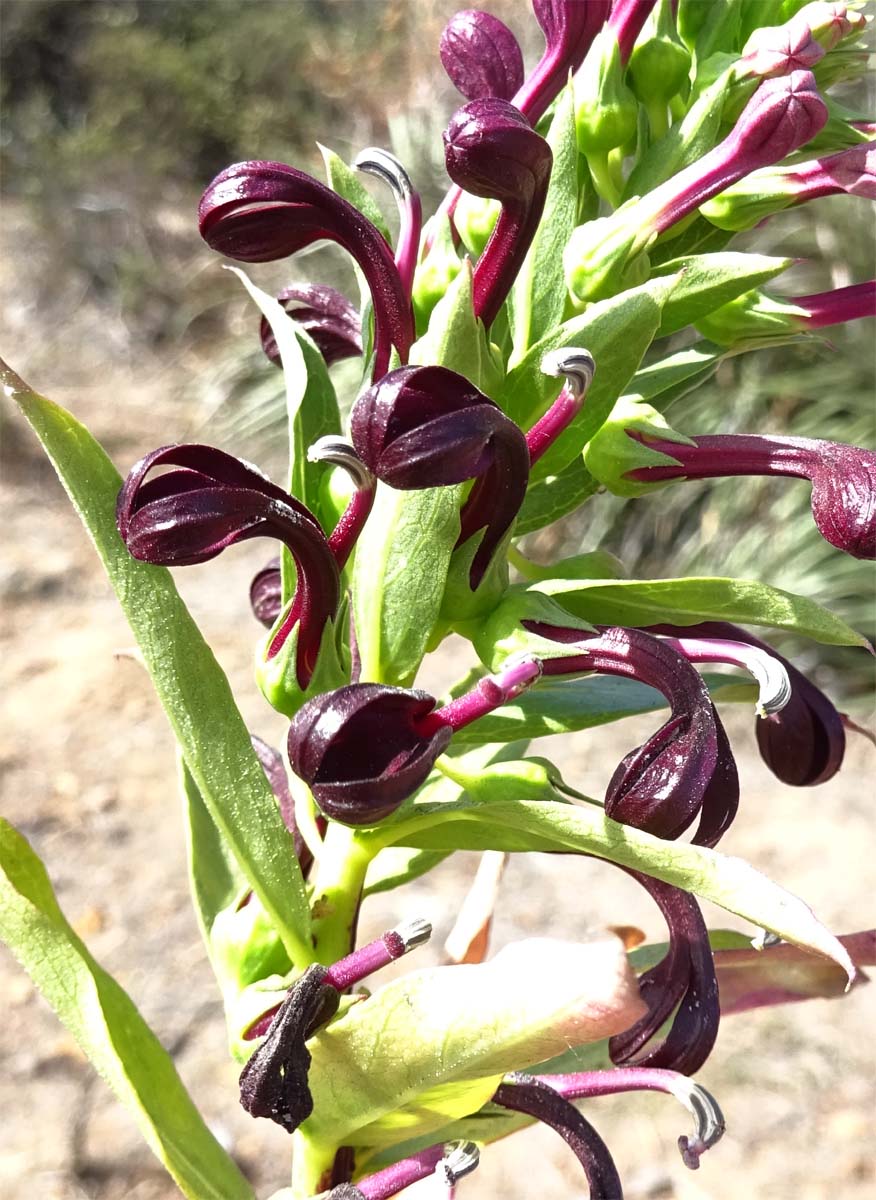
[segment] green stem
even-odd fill
[[[598,194],[614,208],[618,207],[621,201],[622,189],[617,187],[610,171],[609,152],[593,152],[587,155],[587,159],[594,185]]]
[[[294,1200],[306,1200],[322,1191],[327,1187],[337,1148],[312,1141],[300,1127],[293,1135],[293,1145],[291,1191]]]
[[[366,871],[375,851],[363,844],[357,831],[336,822],[329,823],[321,850],[313,894],[312,921],[316,961],[328,966],[349,953],[353,946],[356,922]]]
[[[668,133],[669,125],[667,104],[663,101],[648,101],[645,105],[651,133],[652,143],[662,139]]]
[[[616,147],[608,154],[608,169],[617,198],[615,206],[621,204],[625,185],[625,180],[623,174],[624,161],[627,155],[626,149],[622,147]]]
[[[677,94],[670,99],[669,104],[670,112],[674,123],[678,123],[684,118],[687,113],[687,106],[680,94]]]
[[[545,572],[542,567],[528,559],[514,546],[509,546],[507,553],[509,563],[527,580],[539,580],[545,578]]]

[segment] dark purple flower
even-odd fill
[[[527,620],[524,627],[543,637],[569,645],[570,657],[544,658],[544,675],[561,675],[592,671],[634,678],[662,692],[670,704],[671,717],[643,746],[631,752],[620,762],[606,790],[605,806],[608,817],[667,839],[677,838],[700,815],[694,843],[713,847],[732,822],[738,805],[739,789],[737,771],[728,739],[703,680],[683,655],[661,639],[637,629],[610,628],[595,635]]]
[[[628,473],[628,477],[645,483],[681,478],[691,479],[750,475],[755,476],[778,475],[810,479],[812,486],[811,504],[815,523],[826,541],[853,557],[870,560],[876,559],[876,453],[862,448],[815,439],[750,435],[714,435],[693,438],[691,445],[648,438],[648,448],[667,454],[679,464],[638,468]],[[628,431],[628,436],[642,440],[634,431]]]
[[[295,715],[289,731],[288,747],[290,762],[297,775],[310,786],[317,804],[327,816],[351,825],[372,825],[390,814],[425,781],[437,757],[446,749],[453,731],[474,721],[517,696],[541,676],[541,662],[531,656],[511,662],[500,673],[480,679],[471,691],[436,711],[434,698],[427,694],[373,683],[351,684],[309,700]]]
[[[338,1010],[339,998],[337,990],[325,981],[326,968],[318,965],[309,967],[293,986],[271,1022],[264,1041],[253,1053],[240,1075],[240,1103],[251,1116],[270,1118],[291,1133],[313,1112],[313,1103],[307,1077],[312,1058],[306,1046],[307,1039]]]
[[[792,664],[767,644],[747,631],[729,623],[709,622],[689,627],[654,626],[650,632],[710,638],[730,638],[763,650],[783,665],[791,684],[790,698],[780,711],[756,720],[755,730],[761,757],[776,777],[790,786],[812,786],[825,782],[834,776],[842,764],[845,748],[844,720],[826,695]]]
[[[325,816],[352,825],[373,825],[389,815],[427,779],[435,760],[449,744],[452,730],[445,725],[426,737],[418,730],[419,721],[435,707],[435,699],[426,693],[367,683],[352,684],[309,700],[292,719],[288,741],[289,759],[296,774],[310,786],[317,804]]]
[[[277,801],[281,816],[288,831],[292,834],[295,853],[300,865],[302,873],[306,878],[313,861],[313,855],[299,831],[295,817],[294,801],[290,791],[286,770],[280,753],[256,736],[251,734],[251,742]]]
[[[533,11],[545,37],[545,49],[541,58],[518,92],[512,99],[515,106],[520,109],[534,126],[565,85],[570,72],[575,72],[582,63],[596,35],[608,17],[611,10],[611,0],[532,0]]]
[[[414,336],[411,304],[388,244],[375,227],[355,207],[325,185],[289,165],[267,161],[251,161],[232,165],[219,174],[206,189],[199,206],[199,226],[202,237],[214,250],[243,262],[262,262],[282,259],[319,240],[332,240],[345,248],[357,262],[370,287],[374,310],[375,338],[374,378],[379,378],[387,369],[393,345],[404,362]]]
[[[378,478],[399,490],[413,490],[477,480],[461,513],[460,545],[482,529],[486,530],[471,565],[470,584],[476,589],[499,543],[516,516],[525,495],[529,473],[529,454],[524,434],[498,407],[462,376],[448,368],[436,367],[404,367],[392,371],[358,398],[351,415],[351,436],[357,453]]]
[[[590,1200],[618,1200],[623,1194],[619,1175],[607,1147],[597,1132],[572,1103],[547,1083],[535,1077],[521,1074],[510,1074],[500,1085],[492,1098],[493,1103],[536,1119],[554,1129],[570,1147],[584,1169],[589,1189]]]
[[[442,33],[439,45],[439,54],[444,68],[457,90],[468,100],[492,97],[510,101],[523,83],[524,71],[522,52],[515,36],[503,22],[489,13],[477,10],[463,10],[452,17]]]
[[[337,290],[328,286],[302,283],[289,286],[278,293],[277,299],[289,316],[299,324],[315,343],[327,365],[362,354],[361,326],[358,312],[347,298]],[[262,347],[269,360],[277,366],[281,365],[280,355],[272,330],[266,318],[262,317],[260,324],[260,335]]]
[[[510,103],[498,99],[473,100],[455,113],[444,135],[446,169],[453,182],[473,195],[500,200],[502,208],[498,221],[477,263],[474,273],[474,310],[488,328],[497,315],[523,262],[541,218],[552,165],[552,153],[546,141],[534,131],[525,117]]]
[[[117,523],[120,534],[134,558],[157,565],[178,566],[207,562],[227,547],[255,537],[272,537],[284,543],[296,561],[297,591],[283,624],[274,637],[267,653],[275,656],[295,627],[298,633],[296,660],[299,686],[305,687],[314,669],[325,624],[335,616],[340,594],[338,566],[318,522],[302,504],[251,466],[215,448],[194,444],[162,447],[141,459],[133,468],[118,495]],[[175,470],[146,479],[153,467],[172,466]]]
[[[250,586],[250,602],[253,613],[258,621],[268,629],[273,626],[280,614],[282,607],[282,582],[280,561],[279,557],[274,557],[254,576]]]
[[[616,1065],[666,1068],[687,1075],[695,1073],[708,1058],[717,1037],[720,1015],[717,978],[706,926],[696,899],[682,890],[638,872],[622,868],[648,891],[660,909],[669,929],[669,949],[664,958],[639,978],[640,995],[649,1012],[630,1029],[609,1039],[609,1052]],[[673,1021],[664,1038],[649,1047],[651,1041],[670,1017]]]

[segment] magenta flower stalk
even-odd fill
[[[552,406],[526,434],[531,467],[538,460],[572,422],[581,410],[595,372],[595,363],[589,352],[582,348],[568,348],[548,353],[541,361],[541,370],[545,374],[557,377],[566,376],[567,383]]]
[[[327,365],[362,354],[361,325],[358,312],[347,298],[335,289],[324,285],[306,284],[295,284],[281,290],[276,297],[286,312],[313,340]],[[263,351],[272,363],[281,366],[280,355],[273,332],[266,318],[262,317],[260,323],[260,337]]]
[[[615,35],[620,53],[621,64],[625,66],[628,62],[636,41],[648,17],[655,6],[657,0],[615,0],[607,24]]]
[[[394,261],[406,293],[410,298],[419,249],[420,236],[422,225],[422,207],[419,193],[414,189],[409,175],[399,160],[389,152],[378,148],[368,148],[357,155],[353,164],[359,170],[377,177],[386,182],[393,192],[399,214],[400,226]]]
[[[272,638],[267,652],[269,659],[278,653],[293,630],[297,628],[296,671],[299,686],[305,689],[314,671],[325,625],[335,617],[340,596],[338,567],[318,521],[303,504],[274,484],[252,466],[210,446],[192,444],[160,447],[134,465],[120,492],[117,505],[117,527],[132,557],[157,565],[182,566],[210,561],[230,545],[256,537],[268,536],[285,543],[296,563],[297,589],[284,620]],[[154,467],[176,467],[167,474],[146,478]]]
[[[610,780],[604,800],[608,817],[667,839],[675,839],[700,815],[695,844],[714,846],[731,823],[738,805],[739,785],[734,759],[723,726],[710,698],[705,683],[683,655],[666,642],[638,629],[611,628],[589,636],[576,629],[568,629],[525,620],[523,627],[547,639],[567,645],[568,656],[543,658],[544,675],[565,675],[591,671],[634,678],[660,690],[670,703],[671,717],[643,746],[624,757]]]
[[[759,693],[757,704],[758,714],[763,717],[780,712],[788,703],[791,697],[791,684],[786,668],[778,658],[758,647],[742,641],[719,638],[707,638],[689,637],[684,631],[683,635],[664,639],[692,663],[720,663],[740,667],[750,673],[758,683]]]
[[[430,1147],[412,1156],[370,1175],[363,1177],[355,1184],[345,1184],[331,1190],[326,1200],[386,1200],[423,1179],[436,1175],[448,1189],[453,1189],[458,1181],[476,1169],[479,1159],[479,1150],[473,1142],[456,1141]]]
[[[534,1076],[536,1080],[551,1087],[567,1100],[576,1100],[642,1090],[663,1092],[674,1097],[694,1116],[696,1129],[693,1139],[683,1134],[678,1140],[679,1149],[686,1166],[698,1170],[700,1156],[719,1141],[725,1132],[725,1122],[720,1108],[711,1094],[679,1072],[657,1068],[637,1067],[626,1067],[613,1070],[598,1070],[571,1074]]]
[[[352,442],[359,456],[377,478],[394,488],[409,491],[476,480],[461,513],[460,546],[481,530],[485,531],[471,563],[469,580],[472,591],[479,585],[497,548],[516,517],[525,496],[529,473],[529,453],[523,432],[495,404],[464,377],[444,367],[403,367],[390,372],[357,399],[350,418]]]
[[[757,476],[778,475],[808,479],[812,485],[812,512],[817,527],[827,542],[853,557],[870,560],[876,559],[876,453],[862,448],[814,439],[752,435],[710,435],[691,439],[691,445],[648,438],[647,446],[674,459],[677,464],[637,468],[627,473],[629,478],[644,482],[657,482],[681,478],[694,479],[750,475]],[[631,430],[627,436],[638,438]]]
[[[808,328],[821,328],[863,318],[876,316],[876,280],[870,280],[866,282],[824,292],[794,298],[788,301],[805,312],[802,322]]]
[[[339,992],[343,992],[372,974],[427,942],[431,936],[432,925],[422,920],[414,920],[383,933],[379,938],[356,950],[328,968],[324,980]]]
[[[510,101],[523,85],[524,69],[522,52],[514,34],[501,20],[489,13],[477,10],[463,10],[452,17],[442,32],[439,44],[439,53],[444,69],[458,91],[468,100],[492,97]]]
[[[372,509],[375,495],[376,479],[349,443],[334,435],[327,435],[319,439],[308,448],[307,457],[310,462],[327,462],[342,467],[350,477],[356,489],[328,539],[329,546],[333,553],[339,570],[343,570]]]
[[[609,1039],[609,1054],[615,1065],[667,1069],[687,1075],[694,1074],[706,1061],[716,1041],[720,1019],[718,983],[706,926],[698,903],[692,895],[656,879],[626,868],[622,868],[646,890],[660,909],[669,930],[669,948],[663,959],[639,977],[640,996],[648,1008],[648,1013],[629,1029]],[[653,1040],[671,1017],[671,1026],[663,1038]]]
[[[455,113],[444,135],[445,163],[448,174],[455,183],[471,194],[500,201],[502,207],[499,218],[474,270],[474,311],[488,329],[495,319],[523,263],[541,218],[552,166],[552,153],[547,143],[512,104],[498,99],[470,101]]]
[[[688,627],[653,626],[651,632],[687,637],[726,639],[745,643],[764,652],[781,664],[791,683],[791,692],[787,704],[779,711],[756,721],[755,731],[761,757],[776,777],[790,786],[815,786],[832,778],[842,765],[845,748],[845,720],[826,695],[789,661],[778,654],[776,650],[749,632],[729,623],[707,622]]]
[[[326,816],[350,825],[373,825],[390,814],[426,780],[436,759],[448,746],[452,733],[521,694],[542,673],[539,660],[529,657],[508,665],[504,672],[479,680],[472,692],[435,711],[436,700],[428,693],[369,683],[350,684],[309,700],[293,717],[288,736],[289,759],[295,773],[310,786],[316,803]]]
[[[493,1096],[492,1101],[499,1106],[534,1118],[554,1129],[569,1146],[584,1169],[589,1189],[590,1200],[616,1200],[623,1195],[621,1182],[608,1148],[594,1128],[583,1116],[574,1105],[543,1079],[523,1074],[513,1074],[506,1077]]]
[[[755,170],[776,163],[812,139],[828,121],[828,110],[818,91],[812,72],[803,70],[765,81],[747,104],[730,134],[710,152],[656,188],[636,204],[636,220],[643,226],[639,238],[643,243],[650,234],[664,232],[712,198]]]
[[[198,210],[200,234],[212,249],[242,262],[266,262],[284,258],[319,240],[332,240],[345,248],[359,265],[370,288],[374,308],[375,346],[374,379],[386,373],[393,345],[404,362],[415,334],[409,295],[404,286],[390,248],[380,233],[355,207],[325,185],[293,167],[281,163],[259,160],[235,164],[222,171],[204,191]]]

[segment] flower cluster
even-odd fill
[[[316,958],[294,964],[275,1001],[244,1027],[251,1054],[240,1080],[244,1108],[292,1130],[332,1128],[310,1091],[311,1048],[368,1002],[348,996],[350,987],[425,939],[422,925],[353,949],[363,878],[349,864],[442,822],[440,785],[465,777],[466,815],[423,846],[445,851],[466,821],[489,819],[489,771],[465,775],[459,765],[477,731],[513,711],[522,732],[495,737],[494,761],[535,722],[543,688],[612,682],[632,696],[663,697],[669,717],[607,775],[603,816],[641,837],[640,869],[621,864],[655,900],[670,930],[666,953],[640,975],[638,1014],[607,1041],[614,1069],[570,1075],[502,1065],[490,1092],[453,1109],[454,1119],[506,1109],[556,1128],[582,1164],[593,1196],[619,1197],[621,1184],[604,1143],[572,1101],[623,1090],[668,1090],[695,1112],[698,1134],[681,1145],[689,1167],[721,1135],[724,1121],[712,1097],[685,1079],[705,1062],[719,1031],[718,979],[704,919],[692,893],[659,875],[659,846],[693,829],[692,847],[715,847],[744,804],[731,746],[700,664],[725,664],[750,674],[758,686],[756,741],[769,768],[785,783],[806,787],[829,779],[843,762],[844,723],[827,697],[766,642],[712,616],[783,628],[768,600],[746,607],[713,580],[714,605],[651,600],[647,584],[607,577],[587,554],[532,577],[513,542],[604,489],[645,496],[673,481],[770,474],[809,480],[815,524],[829,544],[854,558],[876,559],[876,453],[827,440],[731,433],[704,436],[673,430],[661,412],[672,385],[637,391],[636,372],[659,376],[660,353],[642,365],[651,342],[688,327],[721,347],[774,339],[876,314],[874,281],[782,302],[763,295],[759,284],[791,264],[725,252],[730,232],[827,193],[873,194],[873,147],[855,123],[833,114],[825,93],[864,22],[842,3],[750,5],[722,24],[723,6],[648,0],[532,0],[546,50],[528,75],[515,34],[491,14],[470,10],[454,15],[441,37],[440,60],[466,102],[449,118],[443,141],[449,193],[425,228],[418,194],[404,168],[388,151],[365,149],[353,165],[389,183],[399,211],[396,248],[361,209],[361,189],[349,169],[330,168],[328,185],[287,164],[258,160],[229,165],[204,190],[197,220],[210,248],[244,264],[283,260],[320,239],[337,243],[354,259],[368,295],[362,311],[326,285],[292,282],[264,312],[259,336],[268,359],[283,367],[283,337],[318,351],[326,369],[342,358],[362,357],[363,382],[349,409],[349,442],[341,436],[337,409],[293,455],[293,481],[316,468],[323,484],[345,477],[347,504],[333,504],[324,485],[284,490],[246,463],[207,445],[172,445],[148,453],[131,471],[118,498],[117,529],[135,559],[172,567],[208,561],[243,539],[274,537],[281,550],[252,580],[251,608],[270,633],[258,657],[261,687],[290,722],[286,747],[294,788],[277,753],[260,752],[312,889]],[[336,1166],[305,1185],[339,1200],[387,1197],[431,1173],[452,1185],[477,1164],[477,1147],[411,1115],[399,1124],[420,1138],[375,1171],[362,1165],[386,1139],[385,1128],[321,1136]],[[483,664],[444,704],[413,686],[423,656],[453,631],[474,642]],[[503,800],[527,799],[532,774],[522,770]],[[505,847],[497,831],[472,845]],[[565,802],[548,779],[541,798]],[[535,848],[566,848],[541,836]]]

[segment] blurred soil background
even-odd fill
[[[440,133],[457,101],[437,62],[436,42],[453,4],[254,0],[5,0],[2,15],[2,355],[38,389],[71,409],[99,438],[122,471],[161,441],[208,439],[283,475],[278,375],[260,356],[253,313],[238,284],[199,241],[194,217],[198,194],[216,171],[239,158],[277,158],[320,173],[317,138],[349,160],[364,144],[390,145],[408,165],[429,210],[442,192]],[[3,407],[2,673],[2,810],[44,857],[63,908],[102,964],[117,975],[169,1049],[211,1125],[265,1196],[287,1181],[287,1139],[277,1128],[247,1118],[237,1104],[235,1072],[226,1054],[222,1013],[189,904],[171,738],[145,675],[127,653],[132,641],[90,545],[34,439]],[[630,1200],[811,1200],[871,1197],[876,1189],[874,989],[862,986],[843,1001],[817,1001],[728,1019],[700,1080],[721,1099],[729,1133],[696,1174],[685,1171],[674,1146],[688,1119],[668,1098],[640,1095],[594,1101],[587,1111],[615,1154]],[[874,572],[826,547],[810,525],[807,486],[785,480],[671,488],[652,503],[601,499],[527,547],[541,561],[601,544],[622,556],[632,575],[733,574],[762,579],[821,599],[873,638]],[[8,953],[0,949],[0,1196],[9,1200],[164,1200],[177,1194],[134,1128]],[[779,785],[757,758],[750,711],[725,713],[744,787],[740,817],[722,844],[803,897],[836,933],[873,926],[873,746],[853,737],[842,773],[814,792]],[[730,362],[713,383],[676,405],[672,422],[691,432],[764,429],[874,444],[872,322],[831,332],[831,344],[754,355]],[[539,933],[575,939],[607,924],[633,924],[662,941],[662,922],[640,890],[608,865],[537,854],[512,862],[504,878],[492,945]],[[284,730],[251,681],[251,653],[259,630],[248,613],[247,583],[267,554],[251,544],[175,578],[225,669],[250,728],[278,745]],[[804,259],[780,286],[799,295],[873,276],[873,233],[869,205],[847,199],[820,202],[757,231],[758,248]],[[578,1197],[585,1189],[578,1165],[556,1135],[541,1127],[486,1150],[480,1171],[460,1187],[460,1197]],[[436,961],[477,859],[463,854],[401,892],[373,898],[363,909],[362,934],[376,934],[399,915],[432,919],[437,934],[415,965]],[[654,717],[630,720],[547,747],[575,787],[599,795],[619,758],[654,729]],[[782,644],[857,719],[871,722],[872,669],[864,653]],[[254,268],[253,277],[267,289],[304,277],[350,287],[352,276],[341,255],[319,249],[300,261]],[[425,665],[423,686],[441,690],[470,665],[459,642],[447,645]],[[531,63],[541,47],[527,4],[490,4],[516,30]],[[710,925],[740,927],[719,910],[707,911]],[[350,402],[349,377],[338,374],[339,393]]]

